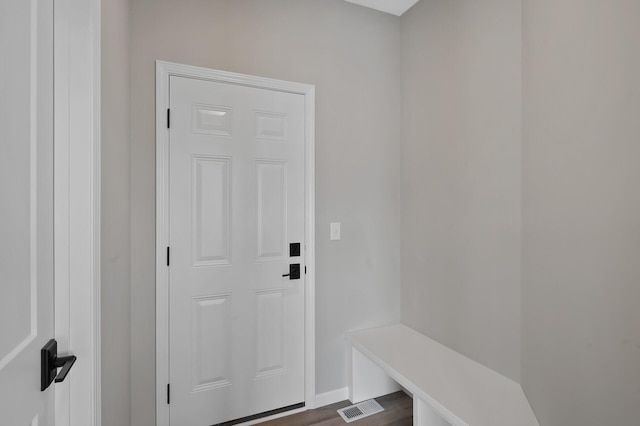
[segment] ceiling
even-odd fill
[[[399,16],[403,14],[415,4],[420,0],[345,0],[345,1],[374,9],[391,14]]]

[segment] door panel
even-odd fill
[[[40,393],[40,349],[53,335],[53,0],[8,0],[0,2],[0,55],[3,64],[0,68],[0,127],[3,131],[0,159],[0,321],[0,423],[10,425],[53,425],[53,389]]]
[[[192,167],[193,174],[192,187],[193,194],[192,201],[192,240],[193,266],[210,266],[230,264],[230,181],[230,158],[194,157]]]
[[[171,253],[169,281],[171,424],[208,426],[304,402],[304,274],[297,281],[287,278],[290,263],[302,263],[304,249],[300,257],[289,258],[289,243],[299,243],[304,247],[304,96],[289,93],[180,77],[170,77],[171,127],[170,131],[169,226]]]

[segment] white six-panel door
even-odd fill
[[[0,5],[0,128],[2,132],[0,147],[0,424],[14,426],[53,426],[53,386],[44,392],[40,392],[40,350],[53,335],[53,75],[53,0],[3,0]]]
[[[169,366],[171,388],[170,417],[172,425],[208,426],[304,402],[304,304],[305,300],[304,251],[305,242],[304,173],[304,95],[174,76],[170,80],[169,181],[169,231],[170,253],[169,280]],[[288,278],[289,264],[300,264],[302,273],[298,281]],[[290,243],[300,243],[300,256],[290,257]]]

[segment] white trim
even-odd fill
[[[100,307],[100,9],[101,0],[56,0],[54,7],[55,131],[54,136],[55,153],[54,157],[55,277],[55,333],[60,353],[70,352],[78,356],[78,360],[69,376],[67,383],[56,386],[56,426],[101,426]]]
[[[336,403],[344,401],[349,399],[349,387],[342,388],[320,394],[316,395],[315,400],[315,409],[319,408]]]
[[[166,112],[169,107],[169,76],[177,76],[229,83],[300,94],[305,97],[305,223],[306,253],[305,264],[307,268],[306,281],[305,306],[305,409],[315,409],[315,204],[315,87],[310,85],[257,77],[161,61],[156,61],[156,68],[156,410],[158,426],[169,426],[169,407],[166,402],[166,385],[169,381],[169,361],[168,272],[165,259],[168,242],[168,165],[168,132],[166,126]]]

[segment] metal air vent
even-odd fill
[[[354,405],[337,410],[338,412],[345,422],[349,423],[374,414],[384,411],[384,408],[373,399],[372,399]]]

